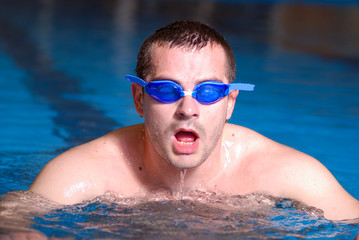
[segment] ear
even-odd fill
[[[228,96],[227,111],[226,120],[228,121],[232,115],[236,101],[236,99],[238,95],[239,91],[238,90],[234,90],[230,92]]]
[[[144,113],[143,112],[143,91],[142,86],[138,85],[139,84],[132,83],[131,86],[132,93],[135,107],[137,112],[140,116],[141,117],[143,117]]]

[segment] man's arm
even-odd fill
[[[140,124],[118,129],[90,142],[71,149],[57,157],[48,163],[43,169],[30,187],[29,190],[42,195],[54,201],[64,204],[71,204],[94,198],[109,191],[113,191],[126,196],[131,196],[136,194],[141,184],[140,180],[133,169],[136,159],[142,159],[143,154],[140,144],[143,134],[143,124]]]
[[[89,148],[89,143],[88,143],[72,149],[62,154],[49,162],[41,171],[29,189],[31,191],[48,198],[53,201],[63,204],[71,204],[78,203],[84,200],[90,199],[104,193],[104,187],[100,177],[98,178],[97,173],[101,169],[94,169],[93,156],[89,153],[93,152]]]
[[[324,165],[312,157],[306,154],[272,140],[254,131],[248,129],[236,127],[237,131],[239,132],[238,136],[245,136],[245,139],[236,139],[240,146],[249,143],[247,147],[251,155],[245,165],[247,170],[257,182],[259,187],[258,191],[262,191],[283,197],[295,199],[315,207],[322,209],[326,218],[334,220],[354,219],[359,218],[359,202],[348,193],[344,189]]]
[[[309,205],[322,209],[326,218],[333,220],[337,220],[354,219],[359,218],[359,201],[352,197],[338,182],[325,166],[315,159],[303,153],[299,153],[286,160],[288,167],[283,169],[283,185],[285,193],[284,194],[291,198],[299,200]],[[294,156],[297,159],[293,159]]]

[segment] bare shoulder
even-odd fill
[[[252,130],[242,127],[233,125],[229,125],[226,130],[227,139],[233,137],[236,141],[235,147],[240,148],[244,152],[241,166],[244,170],[246,177],[253,180],[249,185],[256,186],[252,190],[264,192],[275,195],[299,200],[307,204],[324,210],[325,216],[331,219],[347,219],[359,217],[359,202],[348,193],[344,189],[326,167],[318,160],[304,153],[274,141]]]
[[[276,166],[279,168],[287,169],[290,166],[294,166],[298,164],[302,164],[306,162],[310,164],[317,164],[317,166],[322,166],[317,160],[306,154],[290,147],[277,142],[272,140],[253,130],[240,126],[231,124],[227,124],[224,135],[226,140],[230,140],[233,144],[235,148],[241,148],[245,159],[252,162],[260,164],[268,164],[272,166]]]
[[[134,155],[140,151],[131,151],[134,146],[139,146],[139,139],[141,135],[141,124],[118,129],[104,136],[79,146],[73,148],[67,151],[50,161],[41,171],[29,189],[29,190],[40,194],[58,202],[68,204],[80,202],[84,200],[93,198],[106,192],[111,190],[111,182],[116,180],[115,178],[119,176],[127,177],[123,175],[129,172],[132,162],[139,158]]]
[[[262,157],[268,154],[281,154],[279,155],[287,154],[300,153],[293,149],[284,145],[274,141],[255,131],[245,127],[237,125],[231,124],[226,124],[224,131],[224,137],[225,141],[231,142],[237,148],[242,148],[243,153],[248,157],[250,155],[256,155],[256,159],[262,160]]]

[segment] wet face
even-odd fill
[[[166,161],[172,166],[178,169],[187,169],[197,167],[207,159],[215,151],[219,151],[219,143],[225,123],[231,116],[233,109],[237,92],[233,91],[230,95],[213,104],[207,105],[203,105],[191,96],[186,96],[173,103],[162,103],[145,94],[143,99],[143,103],[141,103],[142,92],[137,85],[132,87],[133,89],[137,112],[145,117],[146,140],[150,141],[152,145],[161,159]],[[226,83],[230,83],[227,78],[225,54],[221,46],[216,45],[209,45],[199,50],[189,50],[181,48],[155,47],[152,56],[153,70],[150,76],[147,76],[146,81],[162,79],[172,80],[178,83],[183,87],[184,91],[192,91],[197,84],[207,80],[214,80]]]

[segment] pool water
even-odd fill
[[[8,216],[2,227],[8,231],[15,229],[25,231],[30,227],[48,236],[54,236],[62,238],[91,239],[97,238],[134,239],[144,238],[149,239],[279,239],[287,238],[324,239],[352,239],[358,229],[356,225],[343,222],[332,222],[322,217],[322,211],[292,200],[257,194],[242,196],[223,196],[212,193],[195,192],[181,200],[168,199],[164,196],[158,196],[146,199],[128,199],[110,193],[82,203],[68,206],[61,206],[32,193],[17,191],[4,194],[2,206],[7,209],[4,213]]]
[[[101,196],[94,200],[71,206],[59,206],[26,191],[43,166],[54,157],[69,148],[98,137],[114,129],[142,122],[135,112],[129,86],[123,75],[134,74],[137,51],[144,38],[159,27],[178,19],[194,19],[209,23],[225,35],[232,46],[237,60],[238,81],[256,84],[255,92],[240,94],[230,122],[251,128],[277,141],[309,154],[322,162],[350,194],[359,200],[359,157],[358,153],[359,131],[359,23],[359,5],[354,1],[303,1],[299,3],[288,1],[164,1],[127,0],[84,1],[0,0],[0,194],[4,200],[0,214],[0,233],[31,228],[50,236],[76,238],[124,238],[231,239],[235,238],[270,239],[296,238],[353,239],[359,231],[358,223],[332,222],[322,218],[319,211],[287,199],[279,199],[268,196],[198,196],[182,200],[162,199],[124,199],[111,195]]]

